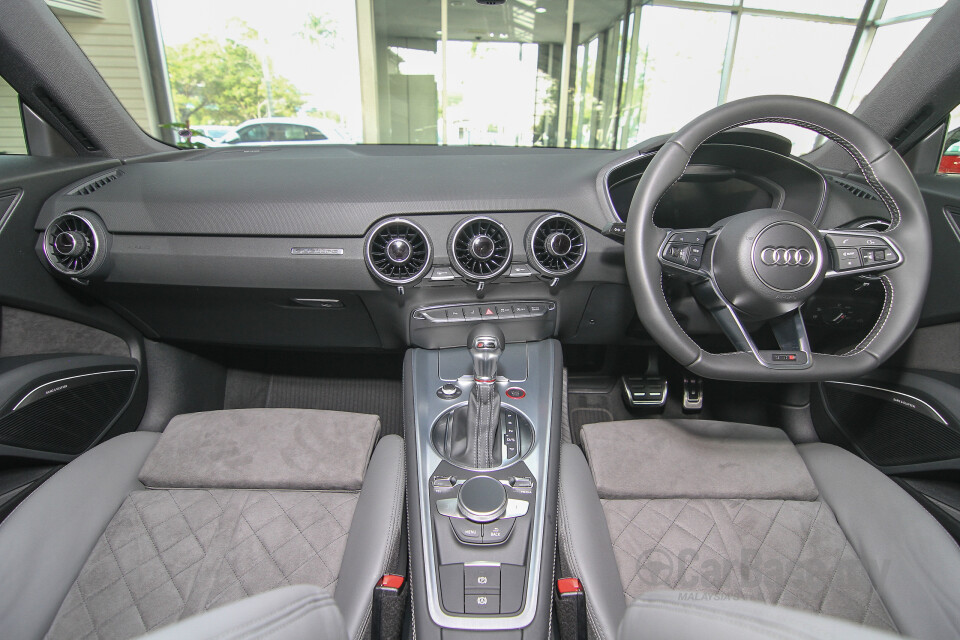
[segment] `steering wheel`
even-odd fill
[[[691,372],[707,378],[747,381],[812,381],[856,377],[877,367],[903,344],[916,326],[929,280],[931,239],[925,206],[914,178],[897,152],[862,121],[842,110],[815,100],[789,96],[761,96],[732,102],[713,109],[686,125],[666,142],[643,173],[631,205],[625,241],[627,273],[641,323],[662,348]],[[822,230],[813,225],[814,213],[769,209],[750,210],[725,219],[708,229],[666,229],[656,226],[653,214],[663,194],[680,179],[697,148],[713,136],[730,128],[757,123],[785,123],[807,128],[836,142],[851,155],[890,213],[891,222],[888,230]],[[861,342],[844,354],[813,353],[799,310],[825,279],[866,274],[878,274],[886,297],[877,322]],[[704,350],[684,331],[670,310],[663,289],[664,269],[688,277],[697,299],[708,308],[737,351],[729,353],[712,353]],[[758,349],[745,324],[768,322],[781,349]]]

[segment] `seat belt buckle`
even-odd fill
[[[581,582],[575,578],[561,578],[556,581],[555,597],[561,640],[587,640],[587,618],[585,593]]]
[[[406,607],[407,593],[407,582],[403,576],[395,574],[385,574],[377,583],[374,589],[372,608],[371,640],[400,640],[404,613]]]

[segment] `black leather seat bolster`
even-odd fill
[[[823,498],[831,507],[844,533],[857,553],[900,632],[918,638],[958,638],[960,634],[960,549],[944,528],[914,499],[884,474],[853,454],[835,446],[821,443],[800,444],[798,448]]]
[[[5,576],[0,587],[0,618],[3,622],[3,636],[11,638],[40,638],[47,632],[62,602],[102,533],[128,494],[143,487],[137,478],[142,465],[160,436],[156,433],[138,432],[118,436],[90,450],[67,465],[38,488],[0,525],[0,575]]]
[[[405,474],[404,445],[401,437],[394,435],[382,437],[375,449],[364,476],[363,485],[353,518],[334,596],[342,614],[350,638],[367,638],[371,620],[373,589],[383,574],[391,572],[398,560],[398,554],[406,552],[400,546],[404,510]]]
[[[625,599],[606,521],[589,466],[580,448],[572,444],[564,444],[561,449],[558,502],[558,521],[559,541],[563,562],[570,566],[562,568],[570,573],[581,581],[586,594],[588,615],[592,635],[603,640],[613,640],[626,608]]]

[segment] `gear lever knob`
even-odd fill
[[[503,351],[505,341],[503,333],[498,326],[488,323],[480,323],[470,333],[468,346],[473,360],[474,376],[476,382],[492,382],[496,380],[498,361]]]

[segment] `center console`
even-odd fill
[[[422,638],[542,638],[548,635],[555,554],[562,364],[559,342],[533,333],[529,341],[518,341],[517,331],[509,326],[506,339],[500,322],[461,323],[460,346],[440,349],[412,348],[405,359],[405,422],[408,469],[408,510],[415,633]],[[445,343],[455,337],[446,326]]]

